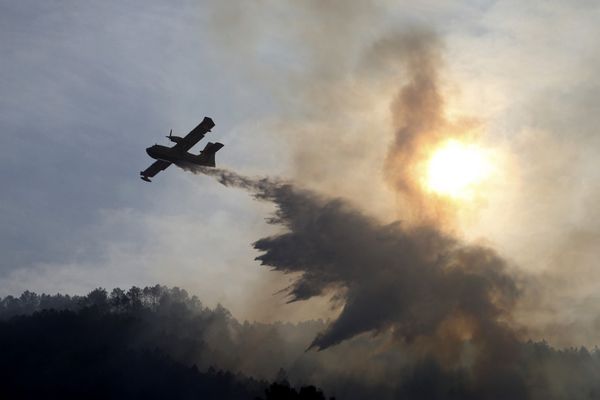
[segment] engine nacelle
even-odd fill
[[[183,139],[182,137],[174,136],[170,136],[172,135],[166,137],[168,138],[168,139],[175,143],[180,143]]]

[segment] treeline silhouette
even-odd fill
[[[507,380],[482,380],[476,375],[479,371],[468,366],[448,367],[433,352],[423,357],[413,351],[410,343],[401,343],[385,331],[375,336],[362,335],[321,352],[306,350],[315,337],[327,328],[327,323],[319,320],[299,323],[253,323],[237,321],[224,307],[209,308],[183,290],[156,285],[151,287],[107,290],[97,289],[84,296],[48,295],[26,292],[17,297],[10,296],[0,299],[0,399],[39,398],[79,398],[260,399],[265,400],[288,399],[326,399],[319,387],[328,394],[347,400],[372,399],[447,399],[464,400],[488,398],[533,399],[600,399],[600,350],[577,348],[557,349],[544,342],[521,342],[511,355],[513,376]],[[515,396],[504,396],[508,387]],[[492,377],[495,366],[490,364],[491,373]]]
[[[197,361],[203,358],[213,359],[209,344],[204,340],[228,325],[217,322],[230,320],[229,312],[220,306],[212,310],[204,307],[195,296],[191,297],[184,290],[156,285],[143,288],[132,287],[128,290],[114,289],[110,294],[104,289],[95,289],[86,296],[50,295],[25,292],[19,297],[7,296],[0,301],[0,398],[12,399],[25,398],[74,398],[97,399],[141,398],[148,399],[289,399],[325,400],[322,391],[312,386],[292,387],[283,376],[271,383],[244,375],[214,368],[199,367]]]
[[[55,295],[43,294],[39,295],[29,291],[25,291],[18,297],[10,296],[0,299],[0,319],[5,319],[18,315],[28,315],[40,310],[68,310],[75,311],[87,308],[94,308],[98,311],[115,313],[149,311],[158,311],[162,310],[173,311],[173,307],[190,312],[202,312],[206,310],[196,296],[190,296],[186,291],[176,287],[170,288],[159,285],[149,287],[139,288],[134,286],[126,291],[119,288],[113,289],[110,294],[103,288],[95,289],[85,296],[56,294]]]

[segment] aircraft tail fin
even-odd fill
[[[205,159],[206,165],[214,167],[216,165],[215,162],[215,153],[219,150],[225,146],[221,143],[217,142],[215,143],[209,142],[201,152],[201,156]]]

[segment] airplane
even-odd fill
[[[203,138],[206,133],[211,131],[215,124],[211,118],[205,117],[202,122],[186,135],[185,137],[173,136],[171,130],[167,138],[176,144],[172,147],[163,146],[156,144],[147,148],[146,151],[149,156],[157,160],[149,167],[145,170],[140,172],[141,179],[147,182],[152,182],[149,178],[154,176],[161,171],[167,168],[173,163],[185,162],[197,165],[204,166],[215,167],[215,153],[223,147],[223,144],[209,142],[199,154],[195,155],[188,152],[191,148]]]

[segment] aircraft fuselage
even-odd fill
[[[203,154],[195,155],[186,151],[182,152],[170,147],[159,145],[154,145],[146,149],[147,154],[154,159],[166,161],[173,163],[184,162],[207,166],[215,166],[214,159],[214,154],[210,157]]]

